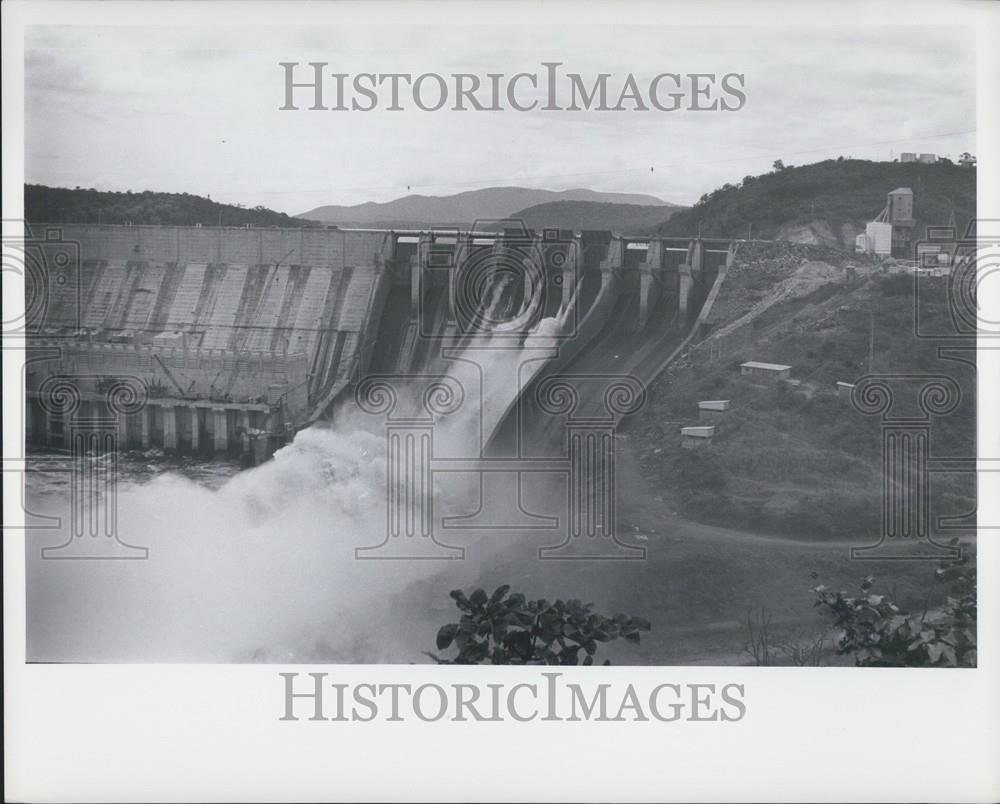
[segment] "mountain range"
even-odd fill
[[[676,206],[651,195],[627,193],[602,192],[586,189],[575,189],[556,191],[518,187],[492,187],[445,196],[410,195],[384,203],[369,202],[351,206],[326,205],[301,213],[297,217],[328,224],[347,225],[439,226],[458,225],[468,226],[478,221],[484,226],[489,226],[489,222],[509,218],[526,209],[553,202],[585,202],[658,208],[657,221],[664,221]]]

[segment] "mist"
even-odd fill
[[[121,541],[149,548],[148,560],[75,561],[42,559],[41,547],[61,544],[67,536],[42,532],[27,539],[28,661],[127,662],[339,661],[348,662],[423,661],[422,650],[433,647],[435,629],[450,616],[448,589],[474,582],[493,553],[514,550],[511,534],[491,542],[488,531],[448,533],[448,540],[468,548],[466,561],[357,560],[355,548],[376,546],[386,539],[386,448],[382,417],[362,415],[351,398],[344,403],[331,424],[306,428],[264,465],[238,473],[216,490],[173,471],[139,483],[119,477],[117,530]],[[562,321],[544,319],[516,347],[484,352],[480,341],[475,356],[448,362],[448,376],[462,386],[466,401],[453,415],[440,416],[435,426],[435,454],[467,454],[481,436],[488,437],[517,397],[517,385],[507,381],[526,357],[550,347]],[[489,512],[490,500],[480,500],[479,477],[474,473],[434,475],[434,517]],[[31,509],[68,518],[68,488],[31,494]],[[419,387],[400,399],[399,406],[415,410],[419,405]],[[427,601],[427,610],[414,610],[413,600]]]

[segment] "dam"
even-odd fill
[[[482,338],[523,348],[528,339],[545,332],[546,344],[514,393],[506,391],[486,424],[486,440],[495,440],[511,429],[511,408],[532,384],[561,371],[623,373],[648,384],[680,345],[693,337],[735,254],[736,242],[688,237],[624,237],[609,231],[528,230],[522,227],[465,231],[255,228],[33,224],[27,279],[27,440],[32,444],[66,449],[72,416],[111,421],[117,449],[152,449],[189,456],[244,455],[260,463],[302,428],[328,419],[367,376],[440,375],[461,350],[475,349]]]

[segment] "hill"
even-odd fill
[[[976,439],[975,368],[937,355],[938,342],[914,335],[914,279],[904,275],[884,275],[867,261],[830,248],[781,242],[743,244],[710,313],[711,332],[655,382],[647,407],[626,428],[644,478],[651,478],[655,489],[680,516],[698,522],[808,540],[843,539],[875,541],[881,524],[881,438],[879,417],[860,414],[836,389],[836,381],[851,383],[870,371],[904,375],[945,374],[953,377],[962,389],[962,403],[954,413],[934,419],[933,452],[939,455],[974,455]],[[720,419],[711,445],[695,450],[681,449],[679,428],[698,423],[698,400],[731,399],[731,410]],[[975,511],[975,477],[952,474],[935,478],[934,515]],[[948,278],[921,278],[921,324],[938,331],[949,331]],[[748,359],[790,365],[798,385],[752,381],[740,374],[739,365]]]
[[[27,184],[25,188],[25,218],[30,222],[96,223],[119,224],[188,225],[202,224],[207,225],[240,226],[247,224],[299,228],[318,225],[313,221],[295,217],[259,206],[251,208],[219,203],[203,197],[186,193],[142,192],[113,192],[77,188],[73,189]]]
[[[947,225],[953,211],[959,227],[964,227],[974,215],[976,200],[976,171],[946,162],[932,164],[866,161],[840,158],[797,167],[787,167],[761,176],[748,176],[736,184],[728,184],[702,197],[695,206],[679,212],[648,233],[679,235],[701,231],[703,235],[742,238],[783,239],[807,243],[816,243],[853,248],[854,237],[886,206],[886,193],[902,185],[914,190],[914,216],[917,221],[916,233],[921,237],[927,225]]]
[[[672,206],[653,196],[638,194],[600,192],[587,189],[555,191],[518,187],[492,187],[445,196],[410,195],[384,203],[368,202],[352,206],[331,205],[318,207],[298,216],[326,223],[364,225],[471,225],[474,221],[508,218],[518,211],[541,204],[556,201],[579,201],[646,206]]]
[[[640,233],[668,218],[683,208],[678,206],[654,206],[600,202],[576,201],[555,201],[532,206],[514,213],[511,218],[523,220],[528,228],[537,230],[547,227],[578,231],[586,229],[607,229],[624,234]]]

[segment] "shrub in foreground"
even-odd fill
[[[633,643],[640,642],[640,631],[650,631],[650,623],[644,619],[619,614],[609,618],[593,611],[593,604],[574,600],[527,600],[523,594],[510,592],[510,585],[502,585],[490,595],[478,588],[468,596],[459,589],[449,593],[462,613],[458,622],[443,625],[437,634],[436,647],[442,651],[454,646],[459,651],[455,657],[447,659],[428,652],[429,657],[442,664],[496,664],[593,665],[599,644],[621,638]]]
[[[942,563],[935,573],[936,580],[950,585],[945,605],[917,613],[904,611],[889,595],[874,592],[874,577],[868,576],[861,582],[861,595],[851,596],[844,591],[832,592],[822,585],[814,587],[817,605],[833,616],[834,638],[838,654],[852,654],[858,667],[975,667],[977,660],[977,584],[975,551],[970,549],[960,560]]]

